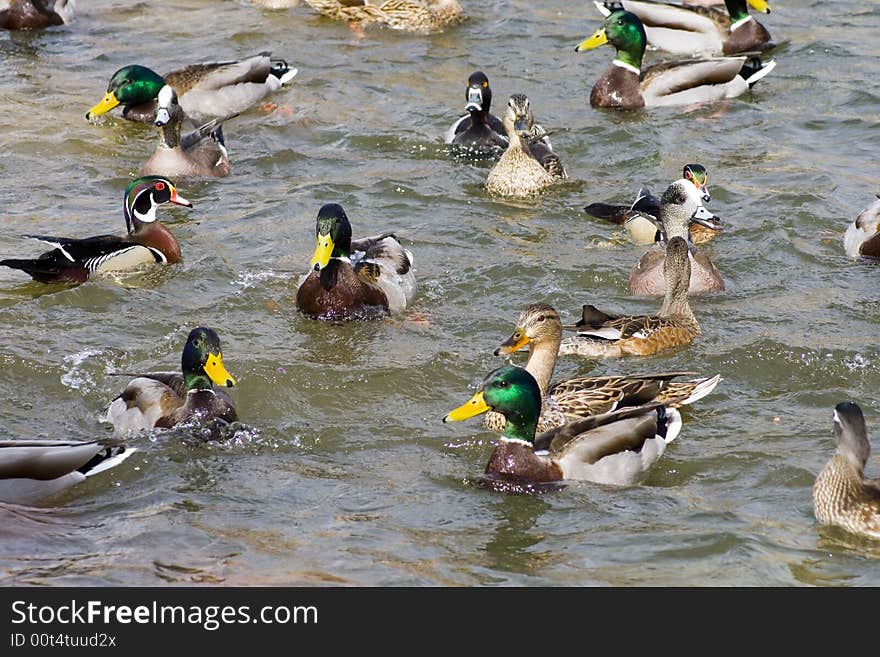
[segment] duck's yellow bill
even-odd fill
[[[598,30],[590,37],[580,43],[575,49],[576,52],[580,52],[587,51],[608,43],[607,35],[604,27]]]
[[[327,266],[330,260],[334,248],[334,244],[332,238],[329,234],[323,235],[318,235],[317,245],[309,266],[319,270]]]
[[[204,371],[214,383],[227,387],[233,387],[236,383],[235,379],[228,373],[223,364],[222,359],[222,354],[209,354],[206,364],[204,366]]]
[[[748,0],[749,5],[756,10],[767,14],[771,13],[771,9],[767,1],[768,0]]]
[[[119,105],[120,103],[114,92],[110,91],[103,97],[101,101],[89,110],[86,114],[87,119],[103,115]]]
[[[490,408],[485,402],[482,390],[481,391],[473,395],[466,403],[450,412],[443,420],[444,422],[461,421],[475,416],[490,410]]]
[[[521,328],[517,328],[513,334],[509,338],[502,342],[497,351],[497,355],[508,355],[513,353],[524,347],[530,343],[530,339]]]

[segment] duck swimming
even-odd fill
[[[378,24],[387,26],[392,29],[424,33],[436,32],[467,19],[458,0],[303,0],[306,4],[328,18],[345,21],[362,26]]]
[[[843,239],[846,254],[851,257],[857,257],[861,256],[873,258],[880,258],[880,194],[878,199],[863,209],[853,223],[849,225],[845,231]]]
[[[504,126],[500,118],[490,113],[492,93],[488,78],[482,71],[476,71],[469,76],[465,97],[467,103],[465,107],[467,114],[458,119],[445,134],[445,143],[472,148],[506,148],[508,144]]]
[[[10,0],[8,8],[0,10],[0,29],[21,30],[40,29],[70,23],[74,17],[75,7],[75,0]]]

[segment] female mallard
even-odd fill
[[[770,8],[766,0],[722,0],[725,8],[675,4],[650,0],[617,0],[615,5],[638,16],[645,28],[648,44],[665,51],[683,55],[712,55],[719,54],[728,55],[759,52],[774,46],[768,30],[748,13],[748,5],[759,11],[769,14]],[[605,17],[613,11],[609,4],[596,1],[595,5]]]
[[[304,0],[306,4],[325,16],[330,18],[364,25],[381,24],[393,29],[425,33],[435,32],[467,19],[458,0]]]
[[[880,194],[878,199],[863,209],[854,222],[848,226],[844,234],[844,245],[846,254],[851,257],[857,257],[862,256],[874,258],[880,258]]]
[[[864,477],[864,468],[871,450],[864,418],[860,407],[852,402],[843,402],[836,406],[833,414],[834,430],[837,452],[818,475],[813,486],[813,499],[815,515],[818,521],[824,524],[840,526],[852,532],[880,540],[880,479],[869,479]]]
[[[282,87],[297,74],[297,69],[289,67],[283,59],[272,59],[268,51],[241,61],[197,64],[173,71],[163,77],[145,66],[133,65],[120,68],[111,78],[104,98],[86,113],[86,119],[101,116],[119,105],[124,105],[122,116],[127,119],[147,123],[154,122],[157,96],[166,84],[174,87],[186,116],[196,123],[203,123],[213,119],[243,112],[257,103],[270,93]]]
[[[88,478],[117,466],[138,450],[113,439],[87,441],[65,440],[0,440],[0,502],[20,504],[31,504],[78,484]]]
[[[467,103],[465,109],[467,113],[456,121],[445,134],[445,143],[472,148],[505,148],[509,144],[502,121],[496,116],[490,113],[492,94],[488,79],[482,71],[476,71],[469,76],[465,99]]]
[[[538,426],[538,431],[546,431],[578,418],[612,411],[622,407],[657,402],[674,408],[695,402],[713,391],[721,379],[720,375],[684,381],[672,381],[687,372],[674,372],[620,376],[603,376],[577,377],[550,384],[562,339],[562,323],[556,310],[547,304],[537,303],[528,305],[521,314],[513,334],[496,349],[495,354],[507,356],[527,346],[530,353],[525,368],[535,379],[541,391],[543,404]],[[498,432],[503,431],[505,422],[502,414],[491,412],[486,414],[484,424],[488,429]]]
[[[190,333],[183,349],[181,360],[181,372],[160,372],[136,375],[106,409],[105,419],[112,423],[117,435],[123,435],[131,431],[155,428],[170,428],[185,422],[205,423],[217,419],[230,423],[236,421],[237,414],[231,399],[222,392],[214,390],[213,383],[230,388],[235,385],[235,380],[226,370],[223,364],[220,340],[215,331],[205,327],[196,327]]]
[[[632,242],[637,245],[650,245],[662,239],[661,229],[657,226],[660,222],[660,199],[653,195],[648,188],[643,187],[639,191],[635,202],[630,205],[618,205],[603,203],[592,203],[585,207],[584,211],[592,216],[610,221],[625,228]],[[708,173],[701,164],[686,164],[683,168],[682,176],[693,183],[701,193],[703,202],[707,204],[711,199],[707,184]],[[721,226],[716,224],[712,229],[692,222],[688,228],[692,242],[697,245],[710,241],[720,232]],[[639,208],[635,209],[637,203]]]
[[[170,85],[165,85],[158,94],[155,123],[158,128],[159,142],[155,151],[139,170],[140,175],[152,174],[173,177],[190,177],[197,176],[224,177],[230,174],[231,168],[222,131],[222,124],[225,119],[215,119],[201,126],[181,139],[181,126],[184,116],[175,91]]]
[[[447,415],[443,422],[463,420],[491,410],[502,414],[506,420],[504,432],[494,450],[485,471],[488,475],[521,483],[540,483],[566,480],[584,480],[613,485],[632,485],[640,482],[680,432],[682,419],[676,410],[657,404],[627,408],[612,412],[579,419],[535,436],[541,405],[541,391],[533,376],[523,369],[508,365],[495,370],[487,376],[480,389],[470,400]]]
[[[15,0],[10,0],[8,8],[0,10],[0,28],[14,30],[38,29],[70,23],[74,16],[75,6],[75,0]]]
[[[392,232],[352,241],[352,230],[348,217],[340,205],[332,203],[323,206],[318,213],[316,224],[317,245],[311,261],[312,271],[304,277],[297,290],[296,303],[301,312],[318,319],[347,319],[370,318],[403,311],[413,300],[416,288],[412,254],[404,248]]]
[[[701,193],[689,180],[681,179],[672,183],[664,192],[660,200],[660,218],[664,240],[651,247],[633,267],[630,276],[630,294],[646,296],[666,294],[664,266],[666,255],[665,240],[678,236],[689,241],[689,226],[695,223],[710,229],[718,228],[717,218],[705,209],[701,202]],[[690,272],[689,295],[724,290],[724,283],[719,271],[706,254],[689,248]],[[633,206],[638,209],[638,202]]]
[[[56,247],[35,259],[8,259],[0,261],[0,265],[22,270],[38,281],[44,283],[82,283],[92,275],[109,272],[130,271],[152,263],[173,264],[180,260],[180,247],[172,233],[157,220],[156,213],[159,206],[167,202],[192,208],[191,203],[179,195],[173,184],[165,178],[157,176],[147,176],[133,180],[125,190],[123,208],[128,233],[124,236],[104,235],[82,239],[29,235],[24,236],[44,242]]]
[[[666,62],[640,70],[647,41],[644,28],[638,17],[629,12],[619,10],[611,13],[605,20],[603,27],[576,47],[577,52],[590,50],[609,42],[617,49],[617,55],[611,65],[591,89],[590,102],[593,107],[628,109],[637,109],[645,107],[709,102],[739,96],[774,68],[775,62],[762,63],[756,58],[740,57],[723,57]]]
[[[577,331],[576,337],[563,339],[559,351],[559,355],[574,354],[590,357],[618,357],[628,355],[652,355],[668,349],[688,344],[697,336],[701,334],[699,325],[688,303],[688,287],[690,276],[689,250],[686,240],[677,235],[668,241],[664,266],[667,288],[662,306],[656,315],[628,316],[612,316],[597,310],[591,305],[584,305],[582,319],[572,328]]]
[[[567,174],[558,157],[552,150],[546,133],[540,125],[535,124],[528,97],[521,94],[515,94],[510,97],[503,119],[503,123],[509,142],[506,150],[488,175],[486,185],[488,192],[502,196],[528,196],[536,194],[563,179],[567,178]]]

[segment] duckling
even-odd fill
[[[676,347],[688,344],[702,332],[688,302],[688,286],[690,278],[689,246],[683,237],[675,236],[667,243],[664,267],[667,288],[662,306],[656,315],[628,316],[616,316],[605,314],[591,305],[584,305],[582,318],[575,326],[563,328],[577,331],[577,336],[561,341],[559,355],[574,354],[590,357],[619,357],[629,355],[651,355]]]
[[[155,151],[139,170],[140,175],[162,175],[172,177],[191,177],[196,176],[225,177],[232,171],[222,131],[222,122],[233,116],[213,120],[181,138],[181,125],[185,114],[178,102],[176,93],[171,85],[165,85],[158,94],[155,123],[159,130],[159,143]]]
[[[681,418],[676,410],[657,404],[633,407],[580,419],[535,436],[541,404],[541,391],[533,376],[523,369],[508,365],[495,370],[488,375],[477,393],[467,402],[446,415],[443,422],[460,421],[491,410],[503,414],[506,420],[505,429],[490,458],[485,471],[490,477],[524,484],[554,482],[565,480],[583,480],[612,485],[633,485],[642,481],[681,430]]]
[[[467,19],[458,0],[303,0],[306,4],[328,18],[356,23],[363,25],[381,24],[393,29],[424,33],[436,32]]]
[[[774,46],[768,30],[748,13],[748,5],[764,13],[770,14],[770,8],[766,0],[723,0],[724,8],[699,6],[689,3],[684,5],[650,0],[618,0],[613,6],[634,13],[643,22],[649,44],[664,51],[685,55],[701,54],[706,55],[720,54],[727,55],[759,52]],[[594,1],[595,5],[604,16],[608,16],[612,10],[611,3]]]
[[[617,10],[607,17],[602,28],[574,49],[579,52],[593,49],[609,42],[617,49],[617,55],[612,64],[593,86],[590,97],[592,107],[626,109],[638,109],[646,107],[710,102],[741,95],[776,66],[774,61],[763,64],[755,57],[722,57],[665,62],[640,70],[647,41],[644,26],[638,17],[630,12]]]
[[[816,478],[813,488],[814,513],[819,523],[839,526],[851,532],[880,540],[880,479],[867,479],[864,474],[864,468],[871,450],[863,414],[859,406],[852,402],[843,402],[836,405],[833,414],[834,432],[838,450]]]
[[[677,236],[689,241],[689,225],[695,223],[712,230],[720,228],[717,218],[704,207],[701,202],[702,195],[692,182],[684,178],[672,183],[665,191],[660,200],[660,218],[664,240]],[[630,294],[646,296],[665,294],[666,284],[663,266],[666,258],[666,250],[664,242],[659,242],[645,253],[632,269],[630,276]],[[689,294],[724,291],[724,283],[719,271],[706,254],[689,248],[690,272]],[[638,208],[638,201],[634,207]]]
[[[538,383],[542,396],[542,408],[537,431],[545,431],[579,418],[612,411],[624,406],[640,405],[655,402],[674,408],[695,402],[712,392],[721,379],[720,375],[684,381],[673,381],[677,377],[692,373],[686,372],[672,372],[618,376],[601,376],[579,377],[564,380],[550,385],[562,338],[562,322],[556,310],[547,304],[536,303],[527,305],[520,315],[513,334],[501,344],[494,354],[507,356],[527,346],[530,351],[525,367]],[[506,423],[502,414],[489,412],[485,415],[484,426],[493,431],[502,432]]]
[[[214,390],[213,383],[231,388],[237,382],[227,371],[223,363],[220,340],[213,328],[197,327],[190,332],[183,349],[181,360],[181,372],[160,372],[136,375],[108,406],[103,419],[111,423],[117,435],[145,429],[170,428],[185,422],[197,422],[201,424],[217,419],[230,423],[237,420],[237,413],[232,400],[222,392]]]
[[[568,176],[558,157],[553,151],[546,138],[547,132],[534,122],[529,100],[524,94],[515,94],[510,97],[503,121],[509,143],[506,150],[488,175],[486,183],[487,190],[491,193],[502,196],[527,196],[534,195]]]
[[[857,257],[862,256],[874,258],[880,258],[880,195],[877,195],[878,199],[862,210],[855,221],[848,226],[844,234],[844,245],[846,254],[851,257]]]
[[[0,29],[21,30],[38,29],[70,23],[74,17],[75,7],[75,0],[14,0],[10,0],[8,8],[0,10]]]
[[[343,207],[331,202],[319,210],[316,222],[317,245],[311,261],[312,271],[302,279],[296,294],[296,306],[306,315],[318,319],[344,320],[375,317],[402,312],[414,299],[416,288],[412,254],[402,246],[395,234],[388,233],[353,241],[351,225]]]
[[[22,270],[40,283],[83,283],[95,274],[135,270],[149,263],[174,264],[180,260],[180,247],[175,237],[156,217],[158,206],[169,202],[191,208],[192,204],[177,193],[175,186],[166,177],[146,176],[133,180],[127,187],[123,196],[123,208],[127,231],[126,236],[104,235],[80,239],[30,235],[25,236],[57,247],[33,259],[8,259],[0,261],[0,265]]]
[[[473,148],[507,148],[508,142],[502,120],[490,113],[492,94],[488,79],[482,71],[476,71],[469,77],[466,92],[466,114],[457,120],[444,135],[445,143]]]
[[[269,94],[281,88],[296,76],[298,69],[290,67],[283,59],[273,59],[268,51],[244,60],[190,65],[161,76],[151,69],[140,65],[130,65],[117,70],[110,79],[107,92],[100,102],[86,112],[86,120],[98,117],[123,104],[122,118],[143,123],[154,123],[157,96],[166,83],[174,88],[186,116],[196,124],[243,112],[256,104]]]
[[[0,440],[0,502],[19,504],[32,504],[76,485],[93,476],[117,466],[138,450],[114,439],[102,439],[87,441],[65,440]]]

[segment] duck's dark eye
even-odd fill
[[[539,315],[536,320],[537,322],[541,322],[545,321],[546,318],[545,315]]]
[[[508,381],[504,380],[502,380],[498,382],[498,386],[502,388],[504,388],[508,386]]]

